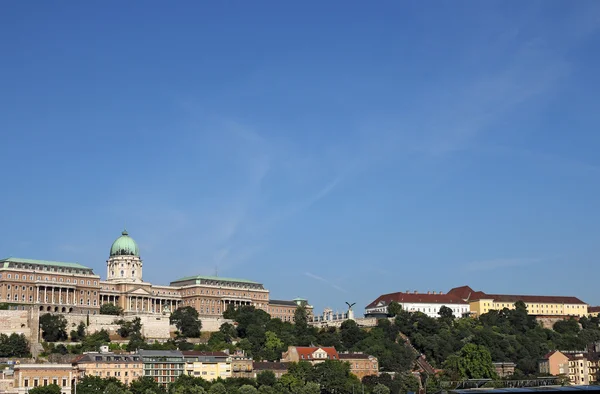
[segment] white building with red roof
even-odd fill
[[[365,309],[365,317],[387,315],[389,304],[394,301],[400,304],[405,311],[412,312],[421,312],[431,317],[435,318],[439,317],[439,311],[443,305],[451,309],[455,317],[461,317],[469,314],[469,303],[458,296],[453,294],[445,294],[442,292],[435,292],[420,293],[416,291],[412,292],[407,291],[387,294],[382,295],[368,305]]]

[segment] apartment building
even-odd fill
[[[349,363],[350,368],[350,372],[354,374],[361,379],[365,376],[374,375],[379,375],[379,369],[378,360],[376,357],[361,353],[338,353],[334,347],[303,347],[289,346],[287,351],[282,353],[282,357],[280,361],[283,363],[298,362],[304,361],[315,365],[326,360],[332,360]],[[256,369],[256,362],[254,365]]]
[[[107,352],[93,352],[84,354],[74,360],[73,364],[77,369],[79,377],[90,376],[95,376],[103,378],[107,378],[111,377],[116,379],[127,385],[132,381],[144,375],[143,363],[139,354],[118,354]]]
[[[139,350],[138,352],[143,364],[143,375],[152,377],[159,383],[166,387],[170,383],[175,381],[178,377],[184,373],[185,369],[185,361],[182,352],[178,351],[146,350]]]
[[[76,369],[70,364],[18,364],[14,366],[14,392],[21,394],[27,393],[32,388],[54,384],[60,386],[62,394],[71,394],[72,390],[72,383],[76,376]]]
[[[488,294],[481,291],[475,291],[468,286],[463,286],[452,289],[447,293],[460,298],[469,304],[470,313],[474,316],[479,316],[492,310],[514,309],[514,304],[518,301],[524,302],[530,315],[541,316],[571,316],[582,317],[588,315],[588,305],[577,297],[570,296],[524,295]]]
[[[231,356],[223,352],[183,351],[183,355],[185,362],[185,370],[186,374],[196,377],[200,377],[208,381],[212,381],[218,379],[226,379],[232,376]]]

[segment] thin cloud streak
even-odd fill
[[[341,292],[347,293],[347,291],[341,287],[330,281],[320,276],[314,274],[310,272],[305,272],[304,275],[308,277],[324,283],[337,290]]]

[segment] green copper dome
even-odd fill
[[[125,229],[121,236],[114,241],[111,247],[110,256],[118,256],[122,255],[139,256],[139,249],[137,243],[130,237]]]

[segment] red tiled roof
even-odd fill
[[[329,358],[335,359],[339,359],[338,353],[334,347],[296,347],[296,351],[298,352],[300,359],[311,359],[312,354],[319,349],[321,349],[326,352]]]
[[[463,286],[451,289],[448,293],[459,297],[464,300],[467,301],[475,299],[480,299],[477,297],[485,296],[485,293],[484,293],[480,291],[475,291],[471,288],[468,286]]]
[[[600,312],[600,306],[589,306],[588,308],[588,312],[591,313]]]
[[[445,304],[465,304],[466,302],[458,296],[453,294],[442,294],[412,293],[396,292],[398,293],[392,293],[379,296],[376,300],[369,304],[366,308],[376,308],[381,301],[386,306],[393,301],[400,303],[422,303]]]

